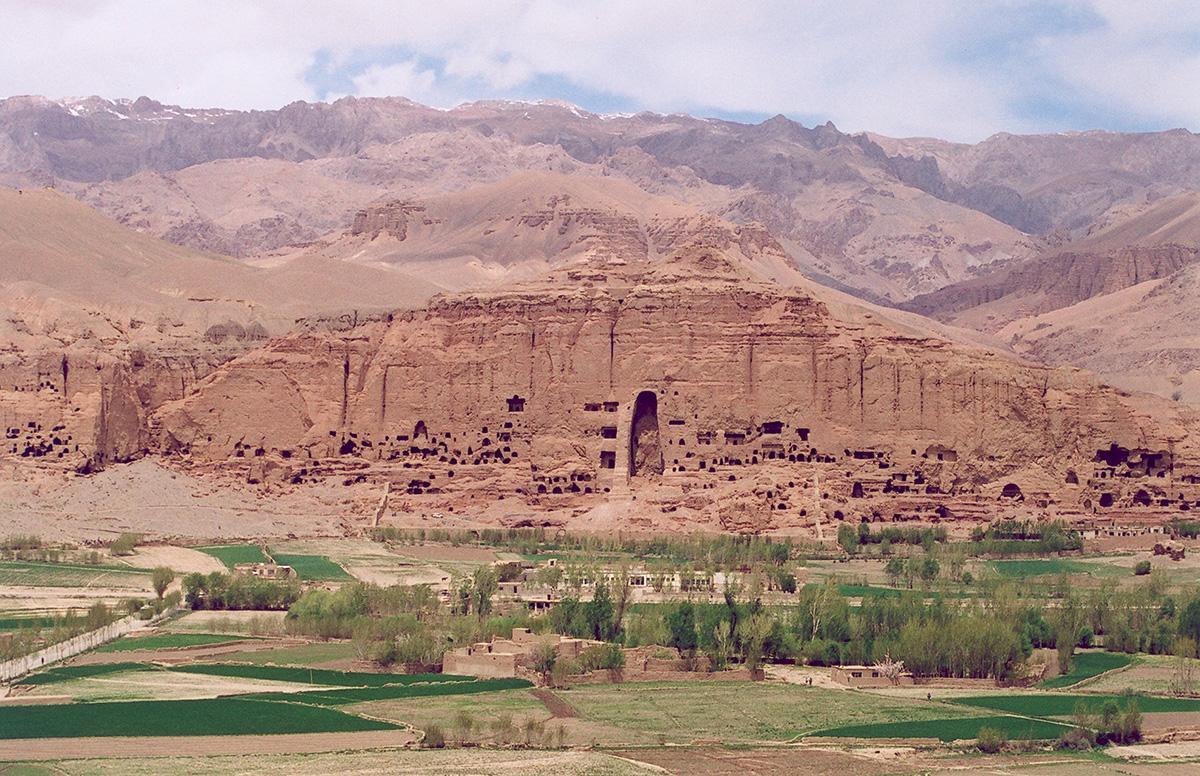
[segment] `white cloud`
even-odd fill
[[[360,63],[348,79],[358,94],[396,94],[439,105],[537,87],[539,77],[622,98],[634,107],[668,111],[705,109],[829,117],[844,129],[975,139],[997,131],[1054,129],[1050,119],[1027,107],[1030,86],[1065,83],[1075,104],[1081,99],[1142,123],[1200,125],[1200,6],[1184,2],[1131,3],[1114,0],[995,0],[967,5],[953,0],[851,0],[846,3],[709,0],[610,1],[522,0],[416,2],[220,0],[163,3],[144,0],[89,0],[83,3],[0,0],[4,45],[0,45],[0,94],[147,96],[191,106],[270,107],[319,95],[305,75],[319,51],[330,52],[334,69]],[[1037,5],[1091,13],[1102,22],[1089,29],[1013,27],[1008,41],[1019,54],[992,58],[989,20],[1040,19]],[[971,49],[977,61],[966,62],[952,53]],[[378,61],[361,63],[364,52],[380,53]]]

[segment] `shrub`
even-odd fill
[[[1134,575],[1140,576],[1149,575],[1151,571],[1151,564],[1149,560],[1141,560],[1134,567]]]
[[[473,716],[466,709],[462,709],[457,712],[454,721],[454,728],[460,743],[466,743],[475,727],[475,721]]]
[[[609,643],[589,647],[581,652],[577,660],[577,668],[580,673],[603,669],[618,670],[625,666],[625,656],[623,651],[618,645]]]
[[[141,535],[136,533],[122,533],[118,538],[112,541],[109,545],[110,553],[115,556],[124,556],[131,555],[133,551],[141,539]]]
[[[435,748],[440,749],[445,747],[445,736],[441,728],[435,724],[429,724],[424,731],[425,734],[421,745],[426,748]]]
[[[1079,751],[1085,751],[1091,749],[1095,743],[1094,735],[1090,730],[1080,727],[1075,727],[1061,735],[1058,740],[1057,745],[1058,749],[1063,749]]]
[[[387,667],[397,662],[398,656],[398,651],[396,643],[391,641],[379,641],[371,644],[368,648],[368,656],[371,661],[382,667]]]
[[[1007,741],[1005,734],[1001,730],[987,726],[980,728],[978,734],[977,743],[977,747],[982,753],[994,754],[998,752],[1003,748]]]

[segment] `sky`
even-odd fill
[[[1095,129],[1134,131],[1200,127],[1200,2],[1169,0],[845,0],[830,2],[754,0],[541,0],[341,2],[243,0],[0,0],[0,96],[39,94],[54,98],[96,95],[111,98],[146,96],[187,107],[270,109],[298,100],[332,100],[344,96],[401,96],[442,109],[477,99],[564,100],[598,113],[678,112],[756,122],[780,113],[809,125],[831,121],[843,130],[976,141],[1000,131],[1023,133]]]

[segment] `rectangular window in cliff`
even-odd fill
[[[600,411],[601,407],[600,403],[584,403],[584,412],[596,412]]]
[[[603,406],[605,412],[616,412],[619,407],[619,402],[611,401],[609,402],[605,402]]]
[[[601,436],[606,439],[617,439],[617,428],[613,426],[606,426],[601,429]]]
[[[507,407],[509,412],[523,412],[526,400],[523,398],[515,395],[508,399],[507,400]]]
[[[763,423],[762,428],[762,434],[780,434],[784,423],[780,421],[768,421]]]
[[[601,467],[607,469],[615,469],[616,455],[614,451],[602,451],[600,455]]]

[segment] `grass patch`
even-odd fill
[[[426,684],[390,685],[292,693],[262,693],[239,696],[246,699],[277,701],[294,701],[324,706],[337,706],[354,703],[405,698],[457,695],[466,695],[532,687],[531,683],[523,679],[509,678],[500,678],[470,681],[442,682]]]
[[[31,616],[27,617],[10,617],[0,618],[0,632],[4,632],[18,630],[28,628],[48,628],[53,626],[55,622],[55,617],[39,616]]]
[[[558,693],[587,719],[619,728],[642,740],[687,744],[698,737],[728,742],[747,741],[784,741],[834,726],[939,719],[956,715],[943,704],[915,698],[898,698],[779,683],[722,681],[718,682],[661,682],[582,686]],[[963,717],[979,716],[980,712],[963,708]]]
[[[216,676],[256,679],[350,688],[357,687],[371,687],[425,683],[446,683],[475,681],[472,677],[444,674],[388,674],[361,672],[347,672],[309,668],[232,664],[221,663],[178,666],[171,669],[175,671]]]
[[[981,728],[989,727],[1000,731],[1012,740],[1035,740],[1054,739],[1071,728],[1067,725],[1047,721],[1008,716],[986,716],[980,717],[908,721],[846,726],[819,731],[813,735],[842,738],[889,739],[934,738],[944,742],[977,738]]]
[[[86,587],[104,576],[105,585],[124,586],[149,589],[149,571],[122,566],[101,566],[13,561],[0,561],[0,585],[59,587]]]
[[[1129,570],[1106,564],[1060,558],[1042,559],[1002,560],[991,561],[988,565],[1001,576],[1008,578],[1025,578],[1050,575],[1075,574],[1085,574],[1109,576],[1130,574]]]
[[[324,556],[314,555],[273,553],[277,564],[291,566],[301,580],[318,581],[340,581],[354,579],[341,566]]]
[[[214,645],[247,640],[248,637],[199,633],[166,633],[156,635],[121,639],[101,646],[95,651],[106,653],[142,650],[152,650]]]
[[[274,703],[242,698],[219,698],[215,699],[175,701],[136,701],[66,704],[0,708],[0,739],[35,738],[134,736],[192,736],[338,732],[395,729],[393,724],[343,713],[333,709],[290,703]]]
[[[423,729],[432,723],[445,730],[454,730],[459,714],[465,714],[482,727],[504,715],[508,715],[516,721],[528,718],[544,720],[547,713],[545,705],[524,689],[516,689],[483,694],[440,696],[428,696],[417,698],[405,698],[368,702],[354,706],[349,709],[374,717],[408,723]],[[478,734],[487,736],[481,729]]]
[[[1073,715],[1078,705],[1082,704],[1092,710],[1099,710],[1107,701],[1114,701],[1123,708],[1130,700],[1135,700],[1141,712],[1173,712],[1200,711],[1200,699],[1173,698],[1130,694],[1126,695],[1029,693],[991,696],[969,696],[947,699],[950,703],[984,709],[1043,717],[1060,717]]]
[[[225,653],[220,656],[221,663],[245,663],[257,665],[300,666],[309,666],[343,660],[353,660],[356,656],[354,645],[348,641],[342,642],[321,642],[286,648]]]
[[[1040,682],[1038,686],[1046,688],[1064,688],[1096,676],[1107,671],[1125,667],[1131,664],[1132,660],[1128,655],[1117,653],[1099,651],[1097,652],[1084,652],[1077,654],[1072,657],[1070,670],[1065,674]]]
[[[223,563],[231,570],[238,564],[251,563],[266,563],[270,560],[263,552],[261,546],[250,544],[242,544],[240,545],[222,545],[198,547],[194,549],[216,558]]]
[[[155,666],[142,663],[124,662],[118,663],[64,666],[53,667],[32,675],[27,676],[15,683],[19,685],[48,685],[77,679],[108,675],[126,671],[143,670],[160,670]]]

